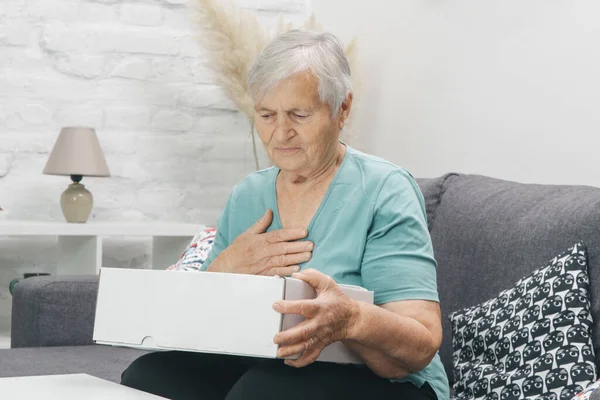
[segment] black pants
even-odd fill
[[[367,368],[348,365],[340,365],[329,363],[314,363],[306,367],[297,369],[286,365],[280,360],[268,360],[221,355],[181,352],[157,352],[144,355],[133,362],[122,374],[121,384],[173,400],[296,400],[344,399],[413,400],[436,400],[436,395],[427,383],[421,389],[409,383],[393,383],[374,374]]]

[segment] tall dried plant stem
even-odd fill
[[[254,124],[251,122],[250,124],[251,130],[250,134],[252,139],[253,155],[254,154],[255,165],[257,172],[260,168],[259,167],[259,162],[257,150],[255,135]]]
[[[246,10],[237,8],[232,0],[193,0],[192,5],[195,11],[194,15],[196,24],[200,29],[197,38],[204,48],[209,59],[207,65],[212,71],[217,82],[227,95],[246,116],[251,122],[254,114],[254,108],[246,87],[249,69],[259,53],[267,45],[265,33],[254,14]]]

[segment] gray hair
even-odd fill
[[[294,30],[277,37],[260,53],[249,72],[248,79],[248,90],[254,102],[259,101],[269,91],[282,81],[298,73],[308,70],[316,77],[319,83],[319,94],[321,101],[328,103],[334,116],[336,116],[343,102],[352,90],[350,66],[345,54],[344,48],[340,40],[330,33],[316,33],[298,30]]]

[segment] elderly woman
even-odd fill
[[[151,353],[136,360],[123,374],[123,384],[172,399],[401,399],[449,399],[448,381],[437,353],[442,335],[436,276],[436,267],[426,221],[423,198],[412,176],[405,170],[382,159],[359,152],[340,141],[340,133],[350,113],[353,98],[349,65],[340,42],[332,35],[294,31],[276,38],[259,56],[249,73],[249,89],[255,105],[257,131],[274,166],[250,175],[234,188],[219,219],[214,246],[204,265],[207,271],[247,274],[293,276],[311,284],[318,293],[316,300],[282,301],[274,304],[275,311],[302,315],[307,318],[302,324],[278,334],[272,339],[279,345],[278,356],[287,360],[263,360],[232,356],[179,352]],[[363,366],[315,362],[326,346],[340,340],[364,361]],[[375,305],[350,300],[337,284],[360,285],[374,292]],[[238,340],[245,340],[241,329]]]

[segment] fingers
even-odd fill
[[[319,312],[320,308],[319,304],[314,300],[281,300],[276,302],[273,306],[274,310],[282,314],[296,314],[301,315],[305,317],[310,318],[314,316]],[[309,335],[304,338],[310,337]]]
[[[264,257],[271,257],[281,255],[300,253],[307,252],[311,252],[314,248],[314,244],[309,241],[302,241],[298,242],[280,242],[275,244],[271,244],[264,247]]]
[[[282,347],[287,346],[291,346],[300,343],[304,343],[308,341],[313,337],[314,337],[317,331],[317,328],[315,323],[311,321],[303,321],[303,322],[294,327],[281,332],[277,333],[273,339],[274,343]]]
[[[308,234],[307,230],[303,229],[279,229],[281,230],[276,230],[269,232],[265,234],[267,242],[271,243],[284,242],[288,242],[297,240],[305,238]]]
[[[278,256],[270,257],[263,265],[267,268],[282,267],[301,264],[309,261],[312,256],[312,252],[303,252],[305,253],[287,254],[283,254]]]
[[[286,365],[298,368],[304,367],[316,361],[318,358],[323,348],[322,346],[314,346],[303,353],[301,357],[295,360],[288,359],[284,361]]]
[[[332,278],[314,269],[310,268],[296,274],[295,273],[293,277],[304,281],[310,284],[319,293],[325,290],[335,283]]]
[[[296,355],[300,355],[305,352],[309,350],[315,343],[316,339],[311,337],[307,340],[291,345],[282,346],[278,349],[277,356],[278,358],[282,358],[291,357]]]
[[[266,232],[266,231],[271,224],[273,218],[273,214],[272,210],[268,209],[264,215],[252,226],[245,232],[256,234],[260,234]]]

